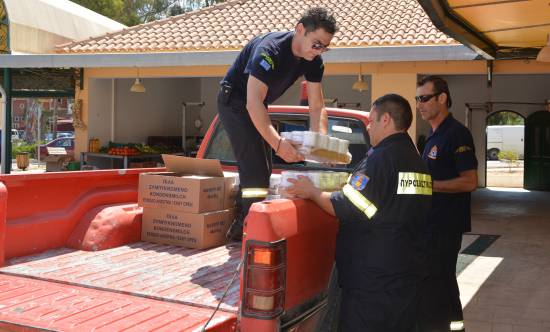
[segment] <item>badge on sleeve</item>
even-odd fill
[[[264,70],[268,71],[273,69],[273,70],[275,69],[275,65],[273,60],[269,55],[265,53],[261,53],[262,60],[260,62],[260,67],[261,65],[264,69]]]
[[[361,190],[365,188],[369,180],[369,177],[363,174],[354,174],[351,179],[350,183],[353,188],[357,190]]]
[[[455,154],[464,153],[464,152],[472,150],[470,147],[465,145],[466,146],[461,146],[455,150]]]
[[[428,156],[429,158],[434,160],[437,159],[438,151],[438,149],[436,145],[434,145],[431,149],[429,153],[428,152]]]

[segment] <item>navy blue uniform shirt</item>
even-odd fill
[[[321,82],[324,71],[323,59],[319,56],[310,61],[295,57],[291,48],[294,32],[271,32],[254,38],[245,46],[222,81],[228,81],[232,87],[231,99],[246,102],[247,81],[250,74],[267,85],[268,91],[264,103],[269,105],[282,95],[300,76],[304,75],[308,82]]]
[[[434,132],[430,131],[423,153],[423,159],[426,163],[434,181],[458,178],[460,172],[477,169],[478,163],[476,158],[472,135],[466,127],[449,114]],[[429,231],[471,232],[471,211],[470,207],[471,197],[470,192],[458,193],[447,193],[433,192],[433,207],[428,220]]]
[[[404,287],[416,284],[426,275],[423,261],[426,220],[431,204],[432,181],[426,167],[408,134],[398,133],[385,138],[374,148],[370,150],[366,158],[359,163],[342,191],[332,193],[331,201],[340,226],[337,238],[336,257],[340,286],[349,289],[361,289],[369,291],[380,291]]]

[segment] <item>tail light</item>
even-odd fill
[[[284,305],[284,299],[286,272],[286,240],[274,242],[261,242],[252,240],[246,242],[245,262],[244,269],[243,306],[242,315],[246,317],[252,317],[262,319],[272,319],[282,314]]]

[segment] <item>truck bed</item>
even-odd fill
[[[167,245],[139,242],[107,250],[93,252],[62,248],[51,250],[38,254],[8,260],[5,267],[0,268],[0,330],[8,314],[10,323],[15,323],[14,318],[18,313],[23,321],[28,320],[39,323],[43,317],[34,317],[41,312],[50,316],[46,307],[38,310],[44,297],[62,297],[63,290],[71,289],[71,294],[75,292],[84,293],[85,302],[91,302],[90,297],[110,300],[94,303],[100,306],[114,308],[118,311],[136,301],[135,306],[145,305],[139,301],[149,301],[149,305],[156,302],[159,307],[157,314],[170,315],[177,320],[177,314],[172,311],[180,307],[181,314],[189,312],[197,314],[194,324],[204,323],[213,311],[236,270],[241,257],[241,249],[240,244],[219,247],[208,250],[196,250]],[[239,291],[239,284],[236,280],[229,290],[216,317],[220,318],[234,316],[238,309]],[[92,330],[81,326],[89,320],[103,322],[94,328],[106,323],[105,319],[99,319],[95,316],[112,315],[112,309],[105,313],[97,314],[95,308],[92,316],[80,313],[65,313],[71,316],[77,315],[85,322],[76,322],[79,331]],[[141,313],[134,318],[136,324],[142,321],[147,321]],[[174,326],[170,331],[189,330],[190,326],[181,329]],[[109,331],[126,330],[112,327]],[[60,308],[75,308],[68,304]],[[54,306],[53,311],[64,311]],[[167,322],[171,319],[167,316],[162,321]],[[96,292],[95,297],[86,292]],[[181,322],[189,325],[190,321],[185,320]],[[37,324],[42,328],[53,328],[44,326]],[[156,315],[152,315],[151,319],[156,319]],[[71,330],[66,326],[62,330]],[[36,289],[38,294],[30,290]],[[30,304],[33,310],[28,309]]]

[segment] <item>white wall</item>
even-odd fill
[[[129,90],[134,80],[128,79],[116,79],[115,119],[115,140],[119,142],[146,142],[148,136],[177,136],[182,134],[182,101],[200,101],[200,87],[194,78],[170,78],[146,79],[141,81],[146,88],[146,93],[134,93]]]
[[[130,88],[133,83],[134,79],[91,79],[89,90],[89,114],[88,118],[89,136],[98,137],[104,146],[111,138],[112,87],[113,81],[115,90],[114,111],[114,142],[132,142],[137,143],[146,142],[148,136],[181,136],[182,130],[182,101],[192,102],[201,100],[201,88],[196,78],[168,78],[150,79],[144,78],[142,82],[146,88],[146,93],[136,93],[130,92]],[[187,130],[189,134],[194,134],[192,121],[188,121]]]
[[[201,131],[204,134],[212,121],[217,114],[217,95],[219,91],[219,83],[222,79],[222,77],[211,77],[207,78],[201,78],[201,99],[205,102],[205,106],[203,110],[202,118],[204,122],[204,125]]]
[[[101,145],[105,145],[110,139],[111,133],[112,88],[115,80],[109,79],[89,79],[89,85],[88,124],[88,133],[89,137],[99,138]]]
[[[448,82],[453,102],[451,110],[455,118],[464,123],[466,103],[505,102],[516,102],[543,103],[550,98],[550,75],[494,75],[492,88],[487,87],[486,75],[451,75],[442,77]],[[478,172],[479,182],[482,187],[485,183],[486,133],[486,119],[488,114],[483,111],[475,111],[472,115],[471,128],[479,164]],[[535,112],[545,108],[541,106],[517,105],[504,105],[494,104],[493,111],[511,110],[519,113],[526,117]],[[428,124],[418,116],[417,127],[417,133],[427,135],[429,128]]]
[[[370,111],[371,97],[370,90],[361,92],[356,91],[351,89],[353,83],[357,80],[357,76],[325,76],[322,81],[323,91],[325,99],[330,99],[337,98],[339,103],[359,103],[361,104],[359,108],[350,106],[344,108],[357,109],[366,111]],[[300,89],[300,83],[303,79],[299,78],[295,84],[288,89],[286,93],[277,100],[274,104],[283,105],[299,105]],[[364,80],[371,86],[371,80],[369,75],[364,75]]]

